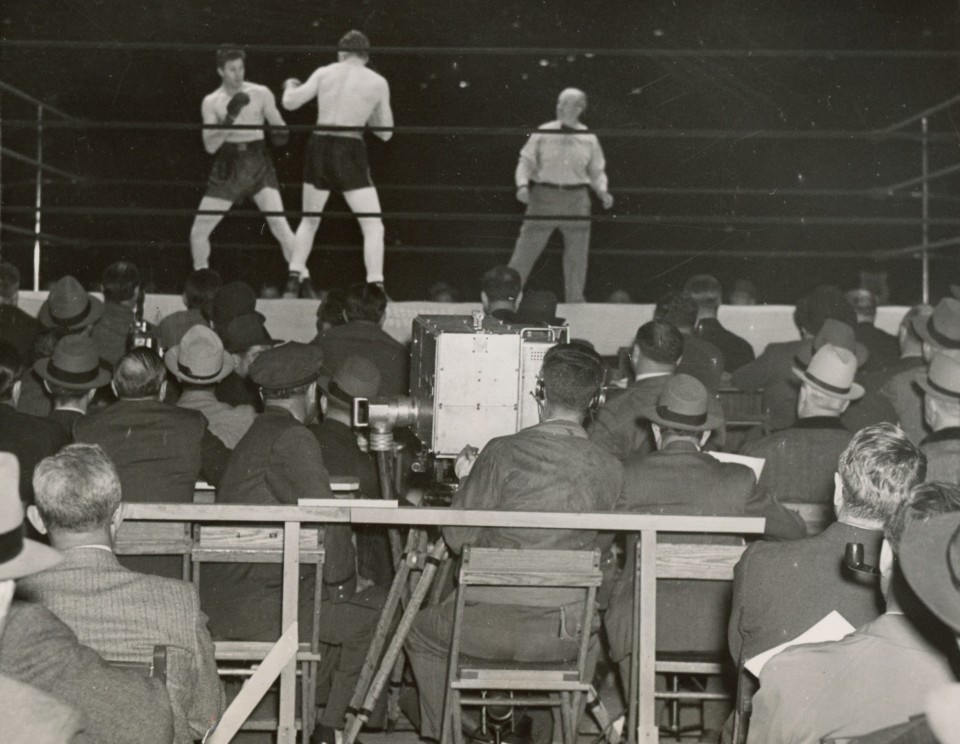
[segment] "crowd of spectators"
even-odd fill
[[[536,392],[540,423],[459,453],[452,509],[763,517],[764,535],[750,537],[731,583],[666,580],[658,583],[657,651],[723,659],[733,679],[710,677],[707,692],[735,692],[738,668],[786,643],[758,672],[747,742],[959,742],[958,643],[960,632],[960,288],[934,305],[910,308],[894,336],[876,328],[877,300],[869,290],[820,286],[797,303],[794,317],[801,338],[755,347],[720,323],[723,289],[715,277],[699,274],[662,296],[619,359],[600,357],[587,339],[560,343],[544,354]],[[124,503],[190,503],[198,481],[215,487],[217,504],[295,504],[302,498],[333,498],[332,479],[355,479],[362,499],[382,496],[375,456],[350,416],[355,399],[409,394],[411,351],[382,329],[389,299],[377,283],[327,291],[317,307],[317,336],[307,344],[271,337],[252,288],[203,268],[187,277],[182,309],[151,325],[143,321],[143,289],[138,267],[124,260],[106,268],[102,301],[69,275],[54,282],[35,319],[18,307],[19,274],[10,264],[0,264],[0,686],[5,740],[46,742],[192,742],[205,737],[236,690],[218,680],[214,641],[275,641],[280,634],[281,565],[225,563],[206,566],[197,585],[183,581],[180,558],[114,554]],[[386,534],[338,523],[323,528],[323,567],[299,566],[301,642],[317,621],[321,646],[315,744],[340,744],[351,697],[394,575]],[[631,688],[636,537],[579,530],[447,527],[441,537],[455,555],[467,546],[537,550],[601,548],[605,573],[596,628],[607,640],[588,664],[611,670],[613,697]],[[524,663],[569,660],[584,598],[568,589],[486,590],[466,605],[461,650],[469,657]],[[410,714],[425,741],[440,740],[455,600],[450,593],[419,613],[404,644],[420,702]],[[497,265],[482,276],[480,299],[487,315],[506,325],[563,325],[552,293],[522,287],[516,270]],[[734,742],[730,705],[715,694],[698,722],[716,740]],[[837,641],[790,644],[836,612],[855,630]],[[724,414],[732,393],[753,395],[763,414],[746,429]],[[168,648],[166,684],[117,665],[148,660],[157,645]],[[875,567],[879,581],[850,573],[849,544],[860,544],[861,566]],[[755,289],[747,281],[727,295],[736,304],[755,303]],[[458,301],[450,285],[434,285],[430,296],[437,302]],[[700,535],[699,542],[743,545],[742,536]],[[827,525],[804,521],[801,507],[817,507]],[[550,717],[534,726],[533,742],[549,737]],[[323,596],[315,619],[314,586]]]

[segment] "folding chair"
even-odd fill
[[[154,521],[140,521],[124,520],[117,531],[114,543],[114,552],[120,556],[180,556],[182,561],[181,578],[189,582],[191,573],[191,557],[194,542],[191,532],[191,524],[184,522]]]
[[[193,582],[199,588],[201,564],[206,563],[283,563],[283,527],[221,526],[201,525],[193,554]],[[301,715],[297,722],[304,744],[308,741],[316,722],[315,706],[318,670],[320,660],[319,617],[322,594],[322,573],[325,555],[322,540],[322,531],[315,528],[302,528],[300,532],[300,563],[315,564],[313,620],[309,643],[300,643],[297,657],[301,682]],[[216,641],[214,647],[220,676],[250,676],[274,645],[270,642],[244,641]],[[246,730],[276,730],[277,721],[250,721],[242,727]],[[241,668],[220,666],[218,662],[250,662],[252,666]]]
[[[576,741],[579,718],[591,681],[586,670],[596,592],[601,583],[600,550],[585,551],[490,549],[466,546],[463,550],[456,602],[448,676],[449,683],[444,706],[442,744],[449,744],[449,733],[452,729],[454,743],[462,744],[462,706],[514,706],[518,701],[502,693],[513,691],[528,691],[548,693],[541,697],[523,698],[524,705],[559,707],[564,743],[572,744]],[[579,636],[576,640],[577,657],[567,662],[524,663],[492,661],[460,658],[464,605],[469,588],[476,586],[528,587],[533,591],[538,587],[584,588],[585,600]]]
[[[733,545],[698,543],[658,543],[656,554],[656,578],[713,581],[732,581],[734,567],[747,547],[743,544]],[[680,726],[680,707],[687,702],[696,702],[702,708],[703,702],[729,700],[730,696],[723,692],[713,692],[705,690],[680,690],[680,677],[704,677],[721,676],[725,672],[723,659],[713,656],[684,653],[674,654],[655,654],[655,672],[666,676],[669,690],[655,693],[654,698],[668,701],[670,720],[664,731],[678,737],[688,731]],[[642,599],[636,591],[634,597],[634,617],[647,617],[641,610]],[[641,553],[638,549],[635,569],[639,578]],[[634,653],[634,663],[638,663],[641,653]],[[634,668],[632,674],[635,678],[639,671]],[[651,619],[655,622],[655,614]]]
[[[725,422],[727,429],[746,429],[760,426],[764,435],[769,434],[769,427],[768,418],[763,406],[762,391],[742,391],[736,388],[722,387],[718,391]]]

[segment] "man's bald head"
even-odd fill
[[[582,110],[585,110],[587,106],[587,96],[582,90],[574,88],[565,88],[559,95],[558,102],[564,101],[568,101],[579,104]]]

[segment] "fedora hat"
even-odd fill
[[[838,287],[831,285],[819,285],[809,294],[801,298],[798,302],[795,309],[795,320],[797,325],[812,335],[816,335],[828,317],[839,320],[851,326],[856,325],[856,313],[848,303],[844,294]]]
[[[853,381],[857,370],[857,363],[853,352],[847,349],[837,347],[831,344],[826,344],[817,351],[805,369],[793,368],[793,373],[805,383],[824,394],[844,400],[856,400],[864,396],[864,388]]]
[[[796,360],[801,366],[806,367],[810,362],[814,354],[827,343],[840,348],[847,349],[855,354],[858,368],[865,364],[869,356],[869,352],[865,345],[856,341],[854,328],[843,321],[831,318],[827,318],[814,338],[802,341],[800,347],[795,356]]]
[[[319,386],[323,392],[344,402],[351,403],[353,398],[375,398],[379,392],[381,375],[378,368],[368,359],[358,356],[348,356],[339,366],[331,378],[327,379],[321,378]]]
[[[249,313],[237,317],[230,321],[225,328],[218,327],[217,333],[221,336],[226,351],[232,354],[244,352],[254,346],[274,346],[282,343],[282,341],[273,339],[266,330],[263,316],[258,313]]]
[[[558,302],[555,294],[548,290],[531,289],[525,292],[516,311],[514,323],[541,323],[549,325],[565,325],[565,319],[557,317],[556,312]]]
[[[939,302],[930,316],[912,319],[913,329],[922,340],[938,348],[951,349],[960,349],[960,300],[952,297],[946,297]]]
[[[934,354],[929,365],[925,379],[918,381],[917,385],[926,393],[940,399],[955,402],[960,402],[960,352],[950,351],[941,351]]]
[[[8,452],[0,452],[0,581],[22,578],[48,569],[63,560],[61,554],[52,548],[36,541],[24,537],[24,512],[19,493],[20,467],[16,456]]]
[[[901,539],[898,559],[908,584],[927,607],[956,633],[960,635],[960,513],[954,512],[925,519],[916,519],[908,523]]]
[[[111,379],[111,373],[106,363],[100,359],[97,347],[94,341],[87,335],[70,334],[59,340],[55,345],[52,356],[39,359],[33,366],[34,372],[48,383],[62,388],[79,391],[96,389],[109,383]]]
[[[51,287],[47,298],[43,303],[38,313],[38,319],[47,328],[68,331],[79,330],[93,324],[102,317],[104,310],[103,302],[87,293],[77,279],[68,275],[57,280]]]
[[[180,381],[201,385],[211,385],[221,381],[234,370],[234,359],[225,353],[222,341],[214,331],[204,325],[194,325],[182,337],[180,344],[167,351],[164,361],[168,370]]]
[[[710,397],[706,388],[701,382],[691,375],[681,373],[669,376],[659,395],[656,404],[640,410],[640,416],[656,424],[673,429],[698,432],[713,430],[722,425],[723,417],[716,406],[710,406]]]

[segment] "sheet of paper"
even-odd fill
[[[729,463],[735,463],[745,465],[752,469],[758,482],[765,464],[765,459],[730,453],[709,451],[707,454],[722,462]]]
[[[763,667],[773,656],[790,647],[797,645],[839,640],[853,632],[855,628],[838,612],[834,610],[813,626],[797,637],[753,657],[745,663],[745,668],[758,678]]]
[[[349,506],[351,509],[356,508],[398,508],[398,500],[368,499],[336,498],[328,499],[323,498],[313,499],[298,499],[298,505],[308,507],[340,507]]]

